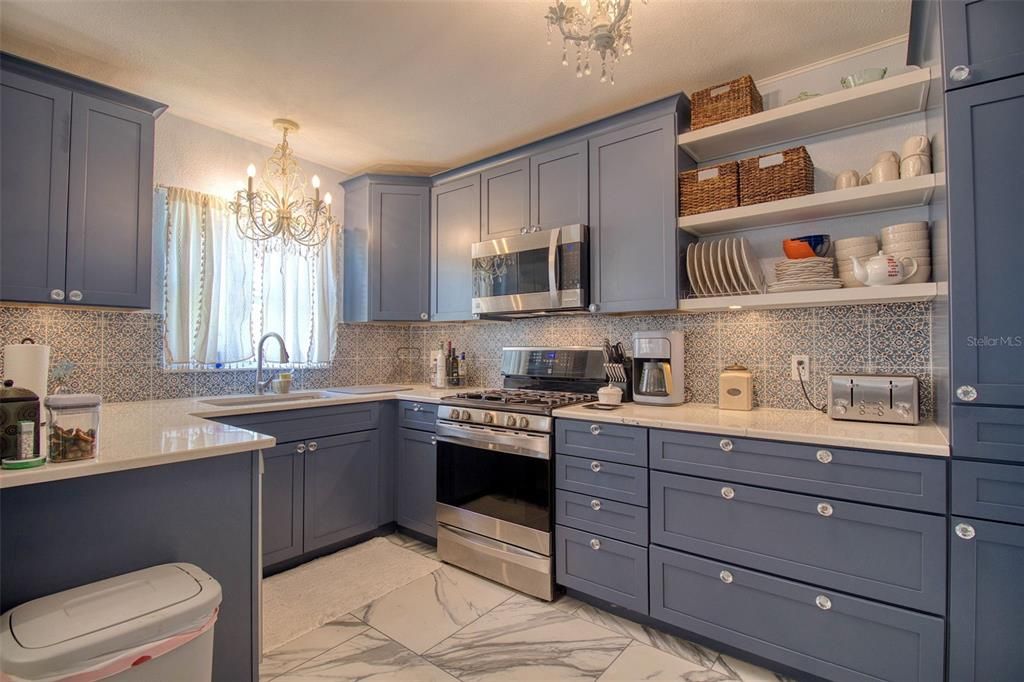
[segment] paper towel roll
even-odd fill
[[[41,404],[47,393],[50,348],[48,345],[25,343],[4,345],[4,378],[14,381],[15,386],[30,390],[38,396]]]

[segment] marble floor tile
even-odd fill
[[[419,682],[454,682],[454,678],[396,642],[374,630],[370,629],[365,632],[320,655],[278,678],[278,682],[338,682],[350,680],[364,682],[377,680]]]
[[[554,601],[550,605],[559,610],[569,614],[574,614],[584,603],[579,600],[564,594],[563,594]]]
[[[416,653],[422,653],[489,611],[513,595],[511,590],[452,566],[445,565],[432,573],[395,590],[353,613],[359,619]]]
[[[709,669],[688,660],[634,641],[625,650],[599,678],[600,682],[632,682],[638,680],[683,680],[687,682],[717,682],[731,679],[726,673]]]
[[[720,657],[717,652],[679,637],[668,634],[649,626],[643,625],[613,614],[588,604],[583,604],[573,613],[576,617],[606,628],[616,633],[630,637],[638,642],[685,659],[702,668],[711,668]]]
[[[530,598],[515,596],[428,651],[425,656],[429,661],[466,682],[481,680],[539,680],[596,679],[625,648],[631,640]]]
[[[728,656],[722,655],[713,669],[731,676],[727,678],[741,682],[793,682],[789,678],[748,662]]]
[[[388,540],[401,547],[426,556],[436,552],[436,547],[400,533],[394,533],[386,537]]]
[[[265,654],[260,663],[260,682],[272,679],[319,655],[345,641],[364,632],[369,629],[367,625],[351,615],[346,615],[292,640]]]

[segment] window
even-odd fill
[[[164,361],[169,369],[253,366],[257,342],[265,332],[274,331],[284,337],[292,365],[315,366],[329,364],[335,344],[338,317],[339,237],[335,232],[318,251],[311,253],[281,248],[279,244],[262,244],[241,238],[226,202],[220,198],[180,188],[158,189],[157,216],[163,221],[164,255]],[[267,344],[268,360],[276,360],[276,344]]]

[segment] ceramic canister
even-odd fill
[[[735,364],[724,369],[720,376],[719,389],[719,408],[730,410],[752,410],[752,374],[745,366]]]

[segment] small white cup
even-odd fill
[[[859,173],[855,170],[844,170],[837,175],[835,181],[835,190],[844,189],[858,186],[860,179]]]
[[[931,159],[929,155],[923,154],[913,154],[904,157],[900,163],[900,178],[906,178],[927,175],[931,173]]]
[[[930,155],[930,143],[928,137],[924,135],[915,135],[906,139],[901,148],[901,157],[904,158],[918,154]]]
[[[606,405],[616,405],[621,404],[623,393],[619,387],[609,385],[600,388],[597,392],[598,396],[598,403]]]
[[[895,151],[885,151],[876,156],[876,165],[885,162],[893,161],[891,162],[899,163],[900,157]]]
[[[886,182],[900,179],[900,169],[899,162],[894,158],[887,158],[876,163],[871,169],[862,179],[862,184],[866,184]],[[863,181],[867,178],[867,182]]]

